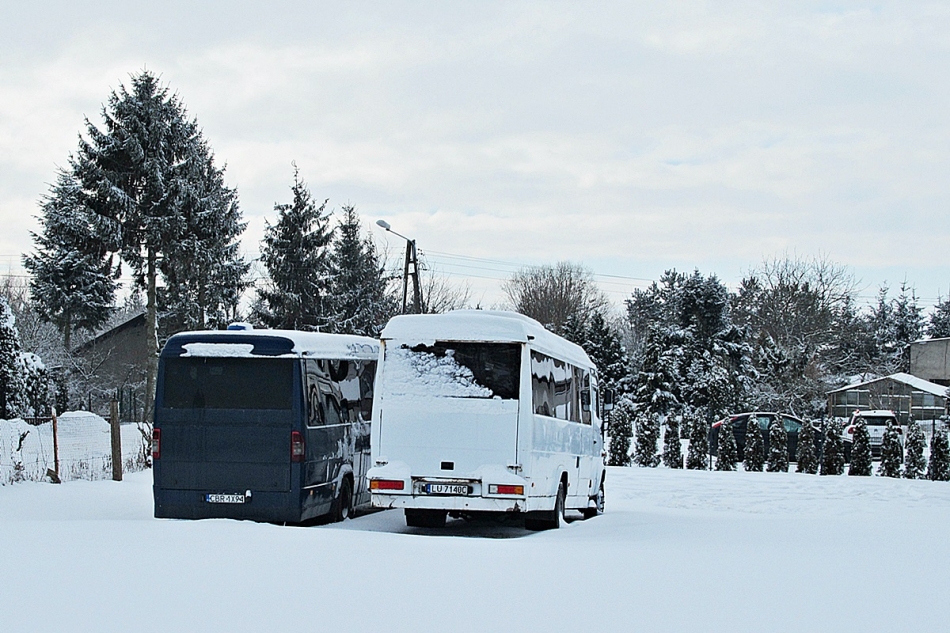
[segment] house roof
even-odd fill
[[[947,397],[948,388],[903,372],[899,372],[890,375],[862,382],[852,384],[827,392],[829,394],[842,392],[860,388],[867,385],[890,379],[907,385],[916,390],[942,397]]]
[[[130,328],[137,327],[145,327],[145,312],[138,314],[115,326],[103,332],[94,338],[74,348],[73,353],[82,353],[96,347],[101,343],[115,336],[121,332]]]

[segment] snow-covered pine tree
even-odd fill
[[[950,296],[945,300],[939,300],[930,317],[926,332],[932,338],[945,338],[950,337]]]
[[[787,432],[781,418],[777,416],[771,423],[769,429],[769,442],[768,457],[766,467],[767,472],[787,472],[789,464],[788,457],[788,439]]]
[[[190,164],[191,172],[187,180],[187,188],[181,193],[182,203],[174,231],[181,237],[168,245],[159,267],[166,283],[160,294],[161,321],[166,332],[194,329],[219,328],[236,319],[239,299],[250,283],[245,279],[250,265],[241,255],[239,238],[246,226],[239,211],[237,190],[227,187],[224,181],[224,170],[215,164],[213,152],[204,142],[197,144]]]
[[[950,481],[950,443],[945,429],[936,429],[932,436],[930,446],[930,455],[926,478],[935,481]]]
[[[667,467],[673,469],[682,469],[683,465],[682,444],[681,446],[679,423],[677,416],[671,413],[667,415],[664,425],[663,453],[662,456],[663,464]]]
[[[796,455],[797,463],[796,472],[808,474],[816,474],[818,470],[818,459],[816,450],[815,431],[812,421],[804,420],[799,433]]]
[[[854,425],[854,429],[851,454],[851,460],[848,469],[848,476],[871,476],[872,472],[872,458],[869,433],[866,424],[862,419],[858,418]]]
[[[48,370],[38,355],[28,352],[20,352],[20,371],[23,381],[22,414],[32,416],[44,416],[49,414],[50,406],[52,402],[51,383]]]
[[[715,470],[720,471],[735,471],[737,462],[739,461],[737,448],[732,421],[727,417],[719,427],[717,437],[717,445],[716,450],[717,456]]]
[[[5,297],[0,296],[0,417],[9,419],[19,415],[24,396],[24,384],[19,339],[14,316]]]
[[[708,426],[706,422],[704,412],[690,409],[689,415],[684,415],[684,423],[688,418],[690,431],[686,463],[686,468],[694,470],[704,470],[708,469],[708,452],[709,448],[708,437]]]
[[[276,204],[274,210],[279,215],[275,224],[267,223],[260,258],[269,275],[269,285],[258,290],[258,300],[254,307],[253,317],[269,327],[285,329],[314,330],[327,326],[329,311],[327,296],[330,284],[329,247],[333,231],[328,225],[328,216],[325,212],[326,202],[317,207],[295,164],[294,169],[293,202],[288,204]]]
[[[610,413],[608,432],[609,437],[608,460],[608,465],[617,466],[630,466],[630,452],[633,433],[634,405],[628,398],[621,398]]]
[[[844,471],[844,451],[843,442],[841,436],[842,429],[840,424],[835,419],[831,419],[826,423],[824,431],[823,451],[821,459],[820,472],[821,475],[842,475]]]
[[[633,460],[636,465],[643,467],[657,467],[661,461],[658,453],[659,429],[659,422],[655,415],[641,411],[636,414],[635,439],[635,447]]]
[[[764,470],[765,460],[764,442],[758,420],[755,415],[750,415],[748,419],[743,454],[743,463],[745,471],[753,471],[760,472]]]
[[[371,238],[363,235],[360,217],[353,205],[344,205],[342,209],[333,241],[329,260],[331,277],[329,299],[331,317],[328,330],[335,333],[354,334],[376,338],[383,327],[396,310],[396,304],[393,296],[387,292],[389,277]]]
[[[920,426],[915,420],[911,419],[908,423],[908,429],[907,438],[905,446],[905,457],[904,462],[903,477],[909,479],[922,479],[926,471],[927,463],[924,453],[925,445],[925,437],[923,431]]]
[[[878,474],[888,477],[897,478],[901,476],[901,470],[903,459],[903,451],[897,426],[893,424],[888,424],[883,437],[881,451],[881,462],[878,470]]]
[[[92,330],[103,325],[110,315],[116,289],[111,260],[97,237],[92,214],[84,201],[84,194],[72,171],[59,170],[56,182],[42,201],[38,220],[42,228],[41,233],[31,233],[36,249],[34,253],[23,257],[24,267],[31,272],[30,289],[33,304],[42,319],[54,324],[63,335],[65,350],[71,350],[71,335],[78,329]]]
[[[627,357],[619,334],[609,323],[601,311],[597,311],[590,317],[590,322],[585,332],[585,340],[582,345],[597,368],[599,376],[604,387],[616,390],[621,390],[628,377]]]

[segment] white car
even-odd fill
[[[904,429],[900,424],[894,412],[889,410],[857,410],[853,414],[849,422],[845,427],[842,434],[845,445],[845,457],[849,462],[856,423],[861,419],[865,422],[870,438],[872,456],[880,457],[883,438],[888,424],[893,424],[896,428],[899,435],[903,436]]]

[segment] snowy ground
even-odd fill
[[[150,472],[133,473],[124,482],[78,481],[58,485],[26,482],[0,488],[0,620],[3,631],[521,631],[829,631],[944,631],[950,621],[950,483],[788,474],[693,472],[658,469],[609,469],[606,515],[553,532],[530,533],[516,527],[451,522],[445,530],[408,529],[397,511],[368,514],[342,524],[301,528],[222,520],[176,521],[151,519]]]

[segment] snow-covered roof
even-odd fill
[[[909,386],[918,391],[932,394],[936,396],[947,397],[947,387],[936,384],[904,372],[899,372],[887,376],[849,385],[827,392],[829,394],[852,390],[886,379],[891,379]]]
[[[222,330],[182,332],[168,339],[165,349],[170,355],[252,357],[261,355],[259,350],[254,354],[256,342],[282,343],[280,348],[266,354],[283,353],[324,358],[357,358],[374,359],[378,356],[379,342],[374,339],[361,336],[287,330],[248,329],[244,330]]]
[[[419,344],[431,344],[437,341],[505,342],[531,343],[534,348],[578,365],[588,367],[593,364],[584,350],[579,346],[547,330],[535,320],[518,313],[503,311],[479,310],[457,310],[441,314],[402,315],[392,318],[381,333],[382,340],[393,340],[412,345]]]

